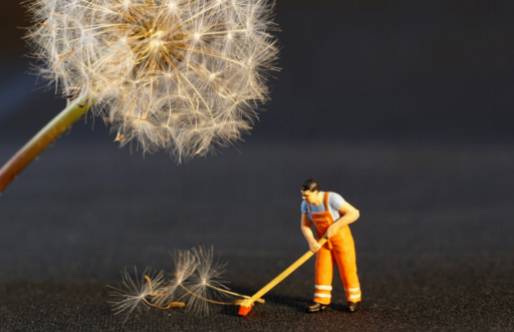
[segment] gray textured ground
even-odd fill
[[[177,167],[164,155],[141,157],[106,141],[85,143],[67,136],[28,169],[0,199],[0,331],[82,331],[119,330],[214,331],[263,330],[425,331],[429,330],[510,331],[514,330],[514,232],[512,199],[514,192],[514,145],[505,143],[469,144],[362,143],[340,142],[329,143],[313,142],[295,143],[252,142],[223,151],[217,156],[192,161]],[[358,258],[365,302],[361,311],[352,315],[344,311],[340,284],[336,286],[334,310],[318,315],[303,314],[303,306],[310,298],[312,286],[312,261],[267,295],[268,304],[256,307],[250,318],[242,319],[229,310],[220,310],[207,319],[180,312],[167,313],[151,311],[137,314],[123,326],[121,319],[112,315],[107,302],[107,284],[116,284],[123,267],[134,265],[168,269],[168,252],[177,248],[185,249],[198,244],[213,245],[217,254],[229,264],[226,276],[233,289],[252,294],[307,249],[298,229],[299,185],[307,176],[316,176],[329,189],[338,191],[361,210],[362,217],[353,228],[358,248]],[[0,144],[0,157],[3,161],[22,141]]]

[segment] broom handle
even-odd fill
[[[307,252],[293,263],[276,277],[267,284],[251,297],[248,301],[252,303],[259,299],[290,275],[310,258],[315,254],[310,250]],[[318,241],[318,245],[322,246],[327,242],[327,238],[324,237]]]

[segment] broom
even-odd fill
[[[301,266],[315,254],[309,250],[303,255],[272,280],[252,296],[250,298],[241,300],[239,303],[239,307],[238,316],[247,316],[251,311],[254,303],[285,279],[296,270]],[[319,246],[323,246],[328,240],[325,234],[318,242]]]

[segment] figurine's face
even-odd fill
[[[301,191],[302,198],[308,202],[310,204],[312,204],[317,203],[319,191],[315,191],[305,190],[306,191]]]

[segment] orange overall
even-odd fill
[[[331,297],[333,273],[333,266],[334,260],[337,265],[340,277],[345,290],[346,298],[348,302],[361,302],[361,291],[357,272],[355,248],[354,241],[349,226],[345,225],[337,234],[331,237],[327,243],[316,253],[315,272],[315,282],[314,301],[323,304],[329,304],[331,301]],[[311,216],[311,220],[314,224],[316,229],[318,238],[321,238],[326,232],[329,226],[334,223],[328,204],[328,192],[324,192],[324,212],[311,212],[308,203],[307,207]]]

